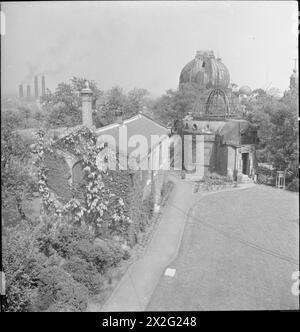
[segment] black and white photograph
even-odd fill
[[[97,312],[97,328],[179,327],[200,328],[200,311],[299,311],[299,88],[298,63],[299,9],[296,1],[1,1],[1,283],[1,312]]]

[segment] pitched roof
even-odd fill
[[[82,125],[76,125],[78,126],[70,127],[60,127],[48,129],[47,132],[48,135],[53,138],[61,139],[67,136],[72,133],[75,133],[85,127]],[[18,129],[14,132],[19,135],[24,139],[28,140],[29,142],[34,143],[36,140],[36,133],[37,133],[39,129],[37,128],[27,128],[25,129]]]
[[[151,145],[151,135],[158,135],[160,136],[165,135],[169,135],[170,131],[168,128],[158,123],[149,117],[143,114],[138,114],[126,120],[124,120],[122,124],[116,123],[99,128],[95,132],[96,136],[107,135],[113,136],[116,142],[117,146],[119,145],[119,129],[124,126],[126,126],[127,132],[127,140],[129,140],[132,136],[137,135],[141,135],[146,138],[149,149]],[[128,154],[130,151],[135,148],[128,148]]]

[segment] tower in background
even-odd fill
[[[27,85],[27,98],[28,100],[31,99],[31,89],[30,85]]]
[[[38,99],[39,95],[38,88],[38,78],[36,75],[34,78],[34,85],[35,95],[35,99]]]
[[[23,99],[24,96],[23,91],[23,86],[21,83],[19,86],[19,98],[22,99]]]
[[[46,90],[45,85],[45,77],[43,74],[41,79],[42,89],[42,96],[44,96],[46,92],[44,91]]]
[[[292,75],[290,77],[290,89],[291,91],[298,90],[299,80],[297,67],[297,63],[298,59],[294,59],[295,61],[295,63]]]

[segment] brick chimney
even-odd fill
[[[93,93],[89,86],[89,84],[87,80],[85,83],[85,88],[81,90],[80,94],[82,102],[82,124],[90,128],[93,126],[92,115],[92,97]]]
[[[123,122],[123,114],[122,110],[118,108],[115,112],[115,118],[116,118],[115,122],[119,124],[122,124]]]

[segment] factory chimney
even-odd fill
[[[45,89],[46,91],[45,84],[45,77],[43,74],[42,79],[42,96],[44,96],[46,92]]]
[[[38,89],[38,78],[36,75],[34,78],[34,87],[35,93],[35,97],[37,100],[39,96]]]
[[[27,98],[28,100],[31,99],[31,90],[30,85],[27,85]]]
[[[19,98],[22,99],[23,99],[24,95],[23,94],[23,86],[21,83],[19,86]]]

